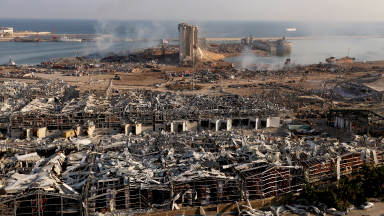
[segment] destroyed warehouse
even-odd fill
[[[281,197],[280,201],[288,198],[291,192],[300,192],[305,184],[328,180],[337,180],[361,169],[364,164],[383,164],[382,140],[368,137],[355,136],[348,143],[314,136],[297,136],[291,131],[285,134],[276,134],[269,129],[283,126],[293,120],[292,111],[256,97],[246,97],[225,93],[218,95],[181,95],[173,93],[144,90],[133,90],[124,94],[99,96],[84,93],[81,97],[71,97],[73,89],[60,80],[38,82],[30,85],[13,81],[5,83],[2,87],[1,117],[2,140],[0,140],[1,157],[0,196],[0,215],[87,215],[148,214],[161,211],[176,210],[198,214],[202,211],[213,211],[219,213],[239,210],[230,206],[237,202],[256,207],[263,207],[258,201],[273,203],[273,197]],[[380,115],[380,107],[366,107],[367,111],[359,110],[370,121]],[[335,125],[347,125],[338,122],[354,118],[336,114],[348,111],[332,110],[337,119]]]

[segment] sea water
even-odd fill
[[[113,38],[126,39],[130,38],[141,39],[154,39],[165,38],[167,33],[170,38],[178,38],[178,23],[185,22],[199,27],[199,33],[205,31],[207,38],[223,38],[251,36],[258,37],[316,37],[339,36],[371,36],[384,35],[384,22],[322,22],[276,21],[188,21],[184,20],[174,21],[128,20],[75,20],[53,19],[0,19],[0,26],[13,27],[15,31],[24,31],[53,32],[54,25],[57,34],[110,34]],[[286,58],[291,58],[292,62],[301,64],[324,62],[325,58],[332,56],[339,58],[346,56],[355,57],[357,61],[363,61],[380,60],[384,58],[384,38],[360,38],[356,39],[324,39],[302,40],[292,40],[292,51],[287,55],[272,55],[268,57],[243,56],[225,59],[232,62],[243,62],[244,58],[255,63],[267,63],[272,64],[284,62]],[[77,51],[78,56],[101,52],[126,52],[140,48],[145,48],[157,45],[159,41],[141,42],[118,41],[120,42],[79,42],[75,43],[53,42],[0,42],[0,64],[8,62],[10,55],[17,64],[34,64],[54,58],[74,56],[73,51]],[[298,30],[294,32],[288,32],[284,29],[294,27]],[[178,44],[177,41],[171,44]]]

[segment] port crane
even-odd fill
[[[52,39],[57,39],[55,28],[55,26],[53,26],[54,34],[53,36],[52,34]]]
[[[35,37],[34,41],[39,42],[40,42],[40,38],[39,33],[38,31]]]

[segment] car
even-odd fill
[[[365,202],[364,204],[360,205],[360,208],[365,210],[366,209],[371,208],[375,205],[371,202]]]

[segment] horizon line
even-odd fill
[[[340,22],[384,22],[384,20],[340,20],[336,21],[332,20],[275,20],[271,19],[269,20],[265,19],[259,20],[229,20],[221,19],[201,20],[185,19],[188,21],[204,22],[208,22],[213,21],[218,22],[222,21],[223,22],[245,22],[260,21],[281,22],[333,22],[331,23]],[[107,18],[32,18],[34,17],[26,18],[4,17],[0,17],[0,19],[12,19],[23,20],[27,19],[34,20],[93,20],[97,21],[100,20],[123,21],[178,21],[174,19],[129,19]],[[184,21],[179,21],[182,22]]]

